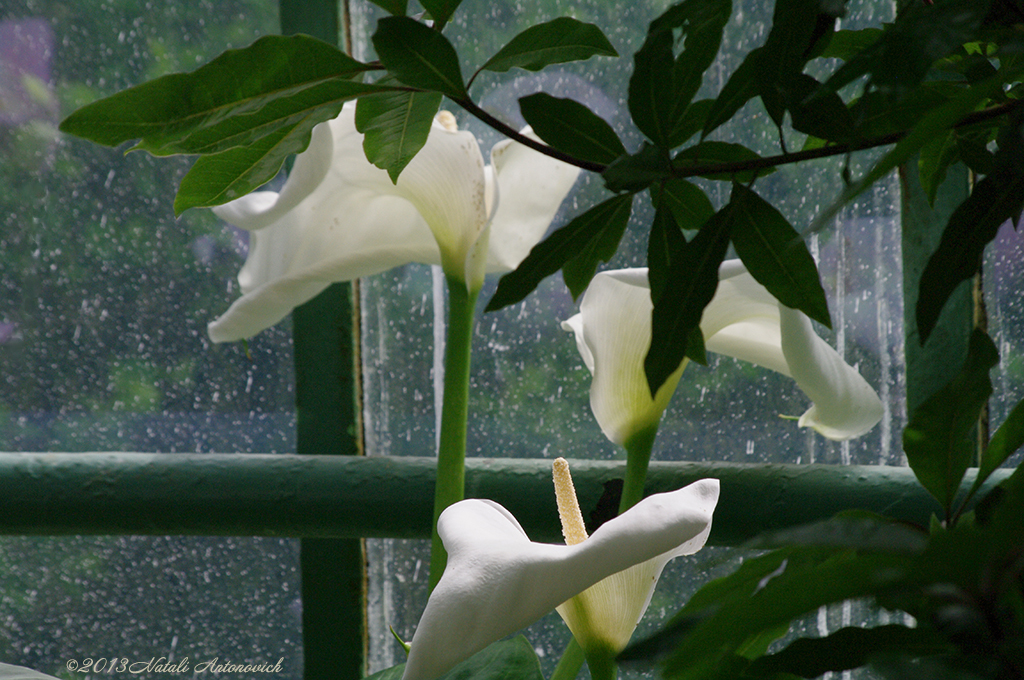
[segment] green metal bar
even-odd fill
[[[293,312],[296,375],[297,449],[300,454],[323,454],[324,458],[358,456],[361,443],[356,377],[357,354],[355,346],[353,292],[351,284],[335,284]],[[361,538],[304,537],[300,543],[300,561],[302,580],[304,676],[305,680],[324,680],[335,677],[362,677],[365,673],[368,646],[366,566],[365,549]]]
[[[430,534],[435,466],[433,457],[365,457],[249,454],[0,453],[0,535],[112,534],[187,535],[249,535],[352,538],[363,537],[427,538]],[[939,506],[915,481],[911,470],[902,467],[653,462],[649,471],[647,492],[669,491],[708,476],[721,480],[722,493],[709,542],[718,545],[738,545],[764,531],[811,522],[850,508],[865,509],[924,525]],[[471,459],[467,459],[466,496],[494,499],[509,508],[534,540],[561,542],[548,459]],[[571,460],[574,482],[585,513],[594,507],[606,481],[624,476],[625,462]],[[985,489],[1007,477],[1009,469],[993,476]],[[964,484],[973,482],[973,470]]]
[[[356,307],[357,284],[337,283],[293,312],[298,427],[297,448],[299,454],[360,455],[362,443],[358,390],[359,361]],[[337,677],[362,677],[365,673],[368,648],[368,631],[366,617],[366,551],[361,539],[307,538],[300,542],[300,560],[302,579],[304,674],[305,680],[324,680]],[[341,0],[279,0],[282,34],[306,33],[334,45],[342,45]]]

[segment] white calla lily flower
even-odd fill
[[[831,440],[844,440],[864,435],[880,421],[883,410],[879,397],[863,377],[814,331],[810,321],[802,312],[782,306],[763,286],[755,281],[738,259],[721,264],[717,291],[703,313],[700,325],[707,350],[754,363],[791,377],[814,404],[799,418],[798,425],[812,428]],[[652,399],[642,365],[650,344],[652,306],[646,268],[602,272],[595,276],[580,302],[580,313],[562,323],[563,328],[574,332],[580,353],[593,378],[590,394],[592,410],[606,437],[622,446],[634,436],[656,426],[681,377],[685,359]]]
[[[511,513],[494,501],[475,499],[461,501],[444,510],[438,522],[438,530],[448,554],[447,568],[430,597],[413,637],[403,680],[433,680],[498,639],[524,628],[557,607],[586,651],[590,642],[602,640],[606,628],[628,628],[629,635],[648,604],[661,566],[674,556],[697,552],[705,543],[719,494],[718,480],[705,479],[673,492],[652,495],[597,529],[589,538],[573,545],[533,543]],[[619,591],[618,583],[631,584],[609,598],[591,592],[609,582],[609,589]],[[638,564],[643,572],[639,579],[651,579],[632,587],[636,579],[629,574]],[[569,603],[585,591],[589,604]],[[567,605],[574,612],[562,613]]]
[[[387,173],[367,161],[362,148],[363,137],[354,126],[355,103],[348,103],[336,119],[315,127],[309,147],[297,157],[292,171],[280,192],[257,191],[212,210],[225,221],[250,231],[249,253],[238,277],[242,295],[227,312],[209,325],[209,335],[217,343],[249,337],[283,319],[293,308],[314,297],[332,283],[368,276],[411,262],[443,265],[446,275],[465,282],[469,289],[478,289],[486,272],[512,271],[542,237],[578,174],[578,169],[506,139],[491,150],[491,164],[486,166],[473,133],[456,129],[454,117],[444,110],[437,115],[425,145],[393,184]]]

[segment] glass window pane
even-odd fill
[[[898,198],[895,182],[886,182],[844,211],[831,227],[810,238],[810,247],[819,264],[836,331],[818,330],[874,385],[888,406],[882,423],[861,440],[833,443],[779,415],[799,416],[810,404],[791,379],[729,358],[713,356],[709,367],[689,365],[662,423],[652,459],[757,463],[901,464],[900,432],[903,426],[902,306]],[[468,452],[470,456],[619,459],[625,454],[603,436],[588,407],[590,378],[571,337],[558,325],[578,310],[556,274],[518,306],[479,316],[474,341]],[[584,102],[615,126],[629,149],[638,148],[642,136],[630,126],[626,98],[633,53],[641,44],[649,23],[668,3],[496,3],[465,0],[446,35],[455,43],[468,74],[526,26],[566,14],[600,26],[623,57],[556,66],[536,74],[518,70],[503,74],[481,73],[471,91],[480,106],[518,129],[523,125],[516,99],[540,90]],[[443,302],[443,280],[428,267],[412,265],[363,282],[368,453],[392,455],[434,455],[436,378],[441,362],[436,347],[438,310]],[[412,541],[370,541],[372,670],[402,661],[402,653],[386,634],[389,626],[409,640],[425,602],[429,545]],[[779,209],[801,231],[840,188],[842,159],[786,168],[756,182],[755,190]],[[638,634],[653,630],[703,582],[736,566],[740,551],[715,548],[670,563]],[[772,3],[738,2],[716,65],[708,73],[700,97],[713,97],[749,50],[762,43],[770,26]],[[758,102],[741,112],[741,119],[715,132],[713,139],[741,143],[762,154],[779,154],[779,133]],[[607,268],[643,265],[652,207],[641,197],[621,249]],[[549,673],[570,636],[556,614],[550,614],[529,633]],[[554,223],[556,227],[607,196],[599,178],[584,173]],[[844,28],[875,24],[892,16],[890,2],[851,2]],[[823,612],[804,624],[812,631],[832,628],[866,615],[854,606]],[[358,44],[367,49],[378,12],[367,3],[354,3]],[[461,126],[475,132],[485,152],[501,137],[449,103]],[[707,182],[702,185],[717,206],[727,199],[728,186]],[[804,137],[787,129],[786,148],[799,149]],[[866,155],[855,159],[854,174],[872,159]],[[483,301],[493,293],[497,276],[485,285]]]
[[[236,276],[247,246],[242,232],[227,229],[207,211],[190,211],[176,221],[172,207],[175,188],[191,162],[182,158],[154,159],[145,154],[104,148],[56,133],[58,120],[82,104],[168,72],[194,69],[228,47],[240,47],[277,28],[277,9],[274,0],[236,0],[141,4],[127,1],[16,0],[0,6],[0,451],[286,452],[295,450],[290,334],[283,326],[254,339],[247,345],[211,345],[205,325],[237,296]],[[0,540],[0,617],[5,661],[68,677],[69,660],[118,657],[140,662],[163,656],[176,661],[275,662],[284,656],[285,678],[302,675],[297,542],[279,539],[156,537],[5,537]]]

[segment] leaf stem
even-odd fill
[[[444,389],[440,428],[432,535],[431,561],[429,586],[431,591],[440,579],[446,563],[446,554],[437,532],[437,520],[443,510],[464,497],[465,463],[471,345],[475,314],[475,305],[480,289],[468,290],[466,282],[455,277],[446,276],[449,304],[444,363]]]

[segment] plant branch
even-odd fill
[[[606,169],[607,165],[579,159],[571,155],[560,151],[520,133],[485,111],[467,98],[453,101],[469,113],[489,126],[508,137],[528,147],[551,157],[582,169],[601,174]]]
[[[902,131],[849,143],[832,145],[819,148],[740,161],[716,163],[702,163],[675,169],[672,175],[681,178],[717,174],[730,174],[769,169],[785,165],[843,155],[897,143],[909,134],[910,130]],[[603,173],[608,165],[580,159],[523,135],[479,107],[469,99],[452,100],[467,112],[502,134],[526,146],[551,157],[590,172]],[[1013,100],[969,114],[952,127],[961,128],[1003,116],[1024,104],[1024,100]]]

